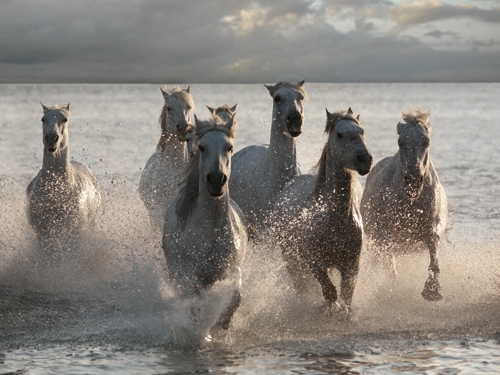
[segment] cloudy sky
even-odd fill
[[[181,83],[273,82],[286,77],[304,78],[309,82],[490,81],[500,81],[500,0],[282,0],[276,1],[218,0],[82,0],[76,1],[0,0],[0,83],[66,82]]]

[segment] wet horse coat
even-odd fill
[[[230,321],[240,302],[239,286],[241,281],[240,268],[246,250],[247,242],[246,224],[241,210],[229,196],[228,180],[231,170],[230,162],[234,139],[234,122],[232,118],[227,124],[222,124],[214,120],[203,122],[196,121],[196,131],[198,150],[190,162],[180,191],[177,197],[168,207],[165,219],[163,234],[163,249],[166,260],[168,276],[173,285],[177,286],[181,294],[189,297],[198,295],[203,291],[210,288],[218,281],[228,280],[234,282],[234,294],[230,304],[219,319],[219,325],[224,328],[228,328]]]
[[[431,125],[427,122],[431,114],[418,108],[402,115],[405,123],[397,124],[399,150],[394,156],[383,159],[375,166],[367,179],[362,199],[361,210],[367,236],[374,243],[369,251],[379,248],[384,256],[392,258],[392,254],[398,251],[403,252],[411,250],[416,243],[422,242],[427,246],[430,255],[429,274],[422,294],[425,299],[432,301],[441,299],[441,288],[438,278],[440,271],[438,260],[438,246],[445,232],[447,221],[447,198],[443,187],[440,182],[429,153]]]
[[[139,182],[139,194],[148,211],[152,226],[156,228],[162,228],[165,212],[169,203],[174,199],[178,190],[178,178],[187,160],[187,153],[186,136],[192,129],[190,122],[191,113],[194,109],[194,103],[189,91],[189,87],[185,90],[175,87],[167,92],[161,89],[164,98],[164,102],[159,119],[161,132],[156,151],[147,162]]]
[[[363,230],[359,207],[362,190],[355,173],[365,175],[370,171],[372,158],[364,142],[364,132],[360,125],[359,118],[355,118],[350,108],[348,112],[340,111],[332,114],[327,111],[327,122],[325,130],[328,134],[328,140],[324,147],[318,166],[319,170],[317,175],[301,175],[294,178],[283,190],[275,206],[272,219],[277,223],[276,230],[280,239],[278,243],[296,289],[307,293],[305,280],[309,274],[313,275],[320,284],[324,298],[330,307],[337,301],[337,291],[328,274],[329,267],[339,269],[341,276],[341,298],[346,306],[350,307],[356,282],[363,239]]]
[[[87,166],[70,158],[68,125],[69,111],[69,104],[65,106],[56,105],[50,108],[43,105],[43,142],[44,146],[42,167],[38,174],[29,184],[27,188],[27,214],[29,222],[36,232],[41,246],[49,251],[53,250],[56,243],[64,244],[82,230],[92,226],[95,221],[101,201],[98,183],[94,175]]]

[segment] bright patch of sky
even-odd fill
[[[460,51],[473,49],[495,51],[500,50],[500,1],[482,0],[385,0],[362,1],[325,3],[328,13],[328,21],[337,30],[342,33],[363,32],[375,36],[394,36],[398,38],[415,38],[436,50]]]

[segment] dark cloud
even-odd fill
[[[400,40],[395,36],[370,36],[374,26],[367,18],[382,14],[381,9],[392,5],[387,1],[354,0],[324,3],[302,0],[290,0],[270,3],[241,0],[199,2],[147,0],[121,1],[84,0],[77,2],[33,1],[3,1],[0,16],[0,82],[273,82],[285,74],[300,76],[309,81],[328,81],[351,82],[357,81],[488,80],[500,80],[498,67],[499,52],[450,52],[436,51],[415,39]],[[357,32],[342,33],[329,23],[325,14],[349,3],[358,14],[354,20]]]
[[[433,38],[439,39],[446,36],[456,37],[459,35],[455,32],[445,32],[438,30],[433,30],[433,31],[425,33],[424,36],[435,37]]]

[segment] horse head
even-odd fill
[[[165,91],[160,87],[162,93],[164,98],[164,105],[160,119],[162,130],[167,137],[173,135],[175,135],[180,142],[184,142],[189,131],[191,114],[194,109],[194,102],[190,92],[190,86],[185,90],[175,87],[171,90]]]
[[[361,126],[359,119],[359,115],[355,118],[353,112],[350,107],[347,112],[341,111],[330,113],[326,109],[327,117],[327,121],[325,131],[329,134],[328,145],[328,149],[330,153],[335,159],[340,161],[344,168],[357,171],[361,175],[365,175],[370,172],[373,160],[372,156],[368,150],[364,140],[364,130]]]
[[[427,121],[431,114],[418,108],[413,111],[407,113],[403,113],[403,119],[406,123],[398,123],[397,128],[399,136],[398,141],[402,175],[404,182],[404,189],[406,194],[411,200],[419,197],[422,191],[424,183],[424,178],[428,172],[430,163],[429,151],[430,143],[430,125]]]
[[[298,137],[302,132],[302,127],[304,119],[304,110],[302,102],[307,95],[304,89],[303,90],[304,80],[297,83],[283,82],[278,82],[273,86],[269,85],[265,85],[274,101],[273,108],[273,124],[275,121],[278,126],[279,131],[292,137]]]
[[[43,125],[43,141],[45,149],[51,153],[55,153],[59,150],[68,147],[68,133],[67,129],[68,125],[68,119],[70,115],[69,108],[69,103],[65,106],[54,105],[53,107],[47,107],[41,103],[43,110],[43,116],[41,120]]]
[[[233,119],[236,110],[237,104],[236,104],[232,107],[226,104],[225,104],[217,108],[214,108],[207,106],[212,116],[212,119],[218,118],[222,121],[224,122],[228,122],[232,117]]]
[[[200,177],[203,180],[210,195],[215,198],[222,197],[227,189],[227,184],[231,170],[231,159],[233,151],[235,129],[236,123],[234,116],[228,121],[224,123],[216,120],[206,121],[199,121],[195,115],[196,129],[198,144],[199,169]]]

